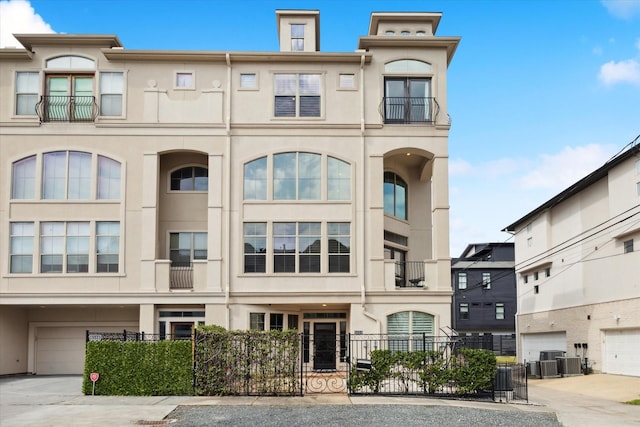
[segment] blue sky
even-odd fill
[[[451,255],[458,256],[468,243],[509,240],[509,235],[499,231],[604,163],[640,134],[640,0],[547,0],[349,1],[345,0],[301,1],[240,0],[236,1],[172,0],[0,0],[0,47],[16,45],[9,34],[50,32],[65,33],[116,34],[127,49],[229,50],[238,51],[278,51],[275,9],[319,9],[321,18],[321,50],[329,52],[355,51],[359,36],[366,35],[371,11],[424,11],[444,13],[436,35],[463,37],[449,69],[448,92],[452,125],[449,142],[450,163]]]

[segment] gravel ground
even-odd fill
[[[173,421],[170,426],[188,427],[224,425],[229,426],[334,426],[400,426],[404,427],[419,426],[483,426],[553,427],[562,426],[553,414],[541,412],[526,412],[515,410],[490,410],[460,407],[401,405],[333,405],[311,406],[215,406],[179,406],[164,419]]]

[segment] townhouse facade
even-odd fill
[[[134,331],[169,339],[189,336],[194,326],[211,323],[231,329],[296,329],[326,343],[324,353],[304,349],[314,369],[336,369],[346,362],[338,337],[347,334],[415,333],[435,335],[450,325],[451,294],[449,245],[447,72],[460,38],[435,36],[441,13],[372,13],[368,34],[359,38],[355,52],[320,52],[320,11],[277,10],[279,52],[128,50],[115,35],[29,34],[15,35],[25,49],[0,49],[0,342],[0,373],[67,374],[82,372],[86,331]]]
[[[609,160],[601,167],[504,229],[515,235],[515,247],[518,302],[517,323],[519,361],[539,361],[540,351],[563,351],[568,356],[579,356],[591,371],[614,374],[640,376],[640,364],[636,361],[640,346],[640,214],[640,146],[637,139],[625,151]]]
[[[509,242],[477,243],[469,244],[458,258],[452,258],[451,277],[453,290],[452,309],[452,327],[458,336],[486,337],[491,340],[493,351],[503,355],[515,355],[515,318],[517,302],[514,262],[514,244]]]

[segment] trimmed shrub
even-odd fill
[[[95,395],[147,396],[164,395],[193,395],[192,360],[192,348],[191,341],[183,340],[173,341],[139,341],[131,342],[107,341],[87,342],[86,347],[86,353],[83,384],[83,392],[91,395],[93,386],[89,375],[94,371],[100,375],[95,387]]]

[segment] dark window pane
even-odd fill
[[[320,117],[320,96],[300,96],[300,117]]]
[[[295,117],[296,114],[295,97],[291,96],[275,96],[275,117]]]
[[[329,273],[349,273],[349,255],[329,255]]]

